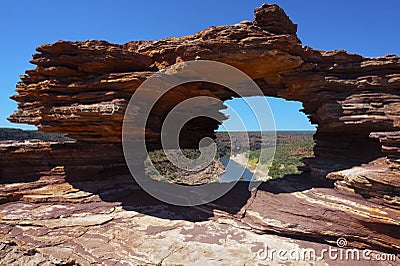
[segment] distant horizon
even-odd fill
[[[278,129],[274,131],[279,132],[316,132],[316,130],[309,130],[293,129],[286,129],[282,130]],[[255,132],[259,133],[257,132],[275,132],[273,131],[267,131],[269,130],[261,131],[252,131],[254,130],[248,131],[238,131],[235,130],[231,131],[215,131],[215,133],[226,132],[245,132],[250,133]]]
[[[276,132],[316,132],[316,130],[310,130],[292,129],[286,129],[280,130],[282,129],[277,129]],[[240,131],[234,130],[232,131],[215,131],[215,133],[235,132],[243,132],[252,133],[257,132],[255,133],[264,132],[275,132],[273,131],[256,131],[252,130],[248,131]],[[0,127],[0,130],[5,129],[12,129],[26,131],[38,131],[43,132],[39,130],[40,129],[24,129],[13,127]],[[68,134],[66,133],[50,133],[53,134]],[[45,134],[46,133],[48,132],[44,132]]]

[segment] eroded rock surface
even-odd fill
[[[337,238],[346,237],[349,247],[372,248],[372,254],[392,253],[400,247],[398,232],[399,220],[395,210],[366,200],[357,194],[338,191],[315,184],[300,184],[298,178],[288,178],[264,184],[258,191],[248,192],[247,182],[241,182],[226,195],[211,204],[195,207],[177,207],[157,201],[132,182],[128,176],[116,176],[94,182],[89,179],[66,183],[63,176],[42,177],[34,182],[2,185],[0,191],[3,202],[0,211],[0,238],[2,242],[0,263],[8,264],[41,263],[86,265],[90,264],[179,265],[217,264],[230,265],[261,265],[286,262],[275,257],[264,260],[256,254],[267,246],[271,249],[314,249],[318,257],[322,249],[335,248]],[[332,260],[327,255],[322,259],[316,260],[316,265],[340,265],[340,261]],[[352,261],[352,265],[387,265],[388,261],[371,263],[361,258],[361,261]],[[304,261],[298,260],[295,265],[308,265],[309,260]],[[16,194],[20,196],[18,202],[11,198]],[[378,246],[382,251],[375,251]]]
[[[266,234],[271,233],[331,244],[339,237],[346,237],[352,247],[400,251],[398,230],[400,223],[399,195],[400,125],[400,57],[391,55],[375,58],[367,58],[342,51],[318,51],[302,45],[296,34],[296,26],[277,5],[265,5],[256,9],[254,22],[245,21],[234,25],[213,27],[183,38],[169,38],[154,42],[140,41],[117,45],[102,41],[71,42],[63,41],[40,46],[32,61],[38,67],[25,73],[17,87],[17,94],[11,98],[18,102],[18,109],[9,119],[14,122],[33,124],[43,131],[65,133],[78,141],[64,144],[32,142],[0,144],[1,220],[2,250],[8,250],[12,258],[3,262],[33,259],[63,263],[130,262],[140,264],[173,264],[188,254],[187,263],[209,258],[214,262],[222,252],[228,264],[236,258],[243,264],[255,265],[254,242],[276,241],[277,246],[289,245],[290,239]],[[260,87],[265,95],[300,101],[312,123],[317,124],[315,157],[304,160],[310,175],[266,183],[250,195],[243,189],[235,189],[229,193],[244,200],[226,197],[215,204],[172,212],[173,207],[156,202],[135,185],[127,172],[121,146],[121,132],[124,113],[130,98],[140,84],[157,71],[179,62],[199,59],[219,61],[235,66],[250,76]],[[235,97],[234,93],[223,87],[196,81],[176,88],[164,96],[151,112],[146,131],[147,143],[150,148],[158,148],[161,125],[169,110],[185,99],[203,95],[225,100]],[[203,118],[189,122],[182,133],[184,145],[197,147],[199,139],[208,136],[213,137],[218,124],[215,120]],[[296,245],[305,246],[305,241],[295,240]],[[216,113],[224,106],[211,106]],[[326,177],[336,183],[332,187]],[[208,225],[214,229],[204,233]],[[137,158],[139,164],[146,158]],[[24,256],[17,257],[28,248]]]
[[[19,109],[9,119],[14,122],[34,124],[42,131],[68,133],[72,138],[93,143],[120,143],[123,115],[130,98],[140,84],[155,72],[178,62],[200,59],[223,62],[239,68],[255,80],[266,96],[275,96],[302,102],[306,113],[314,124],[318,124],[318,130],[315,136],[315,159],[305,161],[314,175],[324,178],[328,173],[349,168],[354,165],[365,164],[388,154],[396,161],[399,156],[397,132],[400,126],[400,98],[398,90],[400,83],[400,70],[399,57],[392,55],[375,58],[367,58],[342,51],[318,51],[302,46],[296,35],[296,27],[279,7],[274,5],[266,5],[256,10],[254,22],[243,22],[235,25],[213,27],[183,38],[169,38],[153,42],[131,42],[120,46],[102,41],[71,42],[63,41],[39,46],[32,62],[38,66],[24,75],[17,87],[17,94],[11,97],[19,103]],[[178,87],[164,95],[154,108],[148,120],[146,131],[148,145],[158,148],[161,125],[169,110],[178,103],[191,97],[203,95],[225,100],[235,97],[233,92],[223,87],[199,82]],[[196,146],[203,136],[213,136],[213,132],[219,125],[214,119],[200,118],[188,123],[182,135],[187,146]],[[216,113],[225,107],[213,106]]]

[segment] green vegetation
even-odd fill
[[[192,185],[198,185],[217,181],[219,176],[224,172],[223,164],[218,159],[210,158],[204,158],[206,163],[211,161],[213,163],[204,165],[207,168],[200,167],[196,164],[192,165],[187,164],[183,167],[191,171],[186,170],[174,165],[168,158],[166,154],[163,150],[155,150],[149,152],[148,157],[145,161],[145,173],[151,178],[159,181]],[[182,152],[188,159],[198,159],[201,154],[199,149],[183,149]],[[183,164],[183,160],[179,160],[179,164]],[[169,150],[170,152],[174,152],[176,150]],[[152,162],[154,167],[150,166]],[[196,170],[197,166],[200,168]]]
[[[178,178],[182,175],[188,175],[188,171],[181,169],[170,162],[164,150],[153,150],[155,151],[150,151],[147,159],[145,162],[145,169],[149,172],[145,172],[150,176],[157,176],[159,171],[162,175],[169,180],[173,180]],[[193,160],[198,158],[201,154],[200,149],[181,149],[182,153],[189,159]],[[183,166],[188,169],[194,170],[196,166],[187,165]],[[150,168],[150,159],[153,164],[155,169]],[[173,152],[168,156],[174,156],[174,150],[169,150],[169,152]],[[210,161],[214,158],[205,158],[206,161]],[[180,161],[180,165],[184,162]],[[157,170],[158,172],[154,171]]]
[[[269,175],[273,178],[281,178],[289,174],[297,174],[301,173],[298,167],[304,167],[304,163],[300,159],[307,157],[312,157],[314,142],[312,137],[314,132],[278,132],[274,160],[272,161],[265,158],[270,156],[266,156],[260,160],[259,169],[269,169]],[[160,172],[168,181],[183,180],[189,176],[189,173],[173,165],[162,150],[157,150],[149,153],[149,157],[145,164],[147,170],[147,174],[157,180]],[[274,149],[273,142],[262,143],[261,138],[261,134],[267,134],[267,140],[271,133],[252,132],[249,134],[250,150],[247,168],[253,172],[260,159],[261,150],[269,155]],[[222,157],[231,155],[231,145],[228,133],[218,132],[216,140],[218,153],[217,156]],[[243,137],[243,133],[235,133],[233,146],[234,154],[240,154],[247,150],[244,144],[246,138]],[[195,149],[185,149],[181,151],[189,158],[193,159],[197,158],[200,154],[199,150]],[[150,169],[150,159],[153,163],[155,169]]]
[[[0,141],[13,140],[21,140],[36,139],[46,141],[63,142],[70,139],[68,138],[64,135],[60,134],[46,133],[35,130],[24,130],[12,128],[0,128]]]
[[[175,180],[181,176],[179,175],[184,175],[188,173],[173,164],[169,161],[167,156],[163,150],[155,150],[149,152],[148,158],[145,163],[146,174],[155,179],[159,179],[158,178],[160,172],[166,180]],[[200,151],[197,149],[182,149],[182,153],[189,159],[197,159],[200,155]],[[153,162],[154,168],[150,167]]]
[[[302,172],[297,168],[305,166],[301,160],[302,158],[309,157],[313,156],[313,149],[314,143],[311,138],[311,140],[306,140],[300,139],[296,142],[286,142],[278,144],[276,147],[274,159],[272,163],[268,161],[261,161],[260,163],[263,165],[271,165],[269,169],[269,175],[274,178],[281,178],[288,174],[299,174]],[[259,161],[261,150],[251,150],[248,162],[250,166],[257,164]]]

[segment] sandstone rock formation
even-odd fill
[[[43,263],[73,265],[106,264],[129,265],[194,265],[203,264],[248,265],[262,265],[281,262],[276,257],[265,261],[257,258],[257,252],[267,246],[271,249],[283,249],[314,248],[319,256],[322,249],[327,249],[331,243],[335,249],[337,237],[345,237],[350,247],[365,248],[383,248],[384,253],[392,253],[399,248],[398,222],[394,218],[397,212],[389,207],[367,201],[357,194],[319,187],[316,183],[302,184],[296,179],[290,178],[267,183],[249,195],[246,183],[240,183],[225,196],[210,204],[190,208],[173,206],[157,201],[128,179],[121,176],[93,181],[81,180],[65,182],[62,176],[45,176],[34,182],[2,185],[0,192],[3,202],[0,212],[0,231],[1,235],[0,260],[2,264],[25,264],[29,262],[35,265]],[[340,261],[330,260],[326,257],[316,261],[317,265],[337,265]],[[351,261],[352,265],[365,265],[371,261]],[[389,260],[367,265],[388,265]],[[381,254],[383,251],[373,251],[372,254]],[[309,265],[304,262],[298,261],[299,265]],[[15,194],[18,198],[6,198]]]
[[[132,181],[126,169],[121,146],[121,132],[124,113],[130,98],[140,84],[157,71],[179,62],[202,59],[219,61],[236,67],[248,74],[260,87],[265,95],[303,102],[304,111],[318,128],[315,137],[315,158],[306,158],[308,177],[290,178],[265,184],[241,203],[232,199],[204,207],[207,216],[200,226],[216,226],[217,233],[227,223],[245,239],[253,238],[252,231],[267,239],[267,232],[333,244],[337,237],[347,237],[350,246],[383,250],[400,251],[400,237],[397,230],[400,224],[399,204],[400,170],[400,57],[392,55],[375,58],[367,58],[342,51],[319,51],[302,45],[296,34],[296,27],[280,7],[271,4],[255,9],[254,22],[245,21],[234,25],[213,27],[183,38],[169,38],[158,41],[136,41],[118,45],[102,41],[71,42],[60,41],[38,47],[32,61],[38,67],[25,73],[17,87],[17,94],[11,97],[18,102],[18,109],[10,118],[11,122],[34,124],[42,131],[64,133],[77,140],[73,143],[4,143],[0,145],[1,166],[2,235],[8,242],[7,250],[16,250],[12,245],[32,247],[45,258],[51,257],[82,263],[133,259],[137,263],[164,263],[181,252],[190,252],[199,242],[211,244],[207,235],[202,241],[171,243],[163,255],[154,258],[149,253],[154,246],[136,246],[131,250],[126,245],[131,241],[118,234],[112,234],[113,229],[123,234],[124,223],[132,217],[139,218],[132,225],[137,227],[154,222],[163,224],[151,228],[157,231],[171,229],[182,233],[187,226],[198,227],[196,223],[180,223],[160,221],[152,217],[159,211],[172,214],[161,218],[185,220],[182,213],[138,193],[139,189]],[[205,95],[224,100],[237,96],[225,87],[199,82],[177,87],[162,98],[152,111],[146,130],[147,143],[150,148],[159,148],[160,127],[169,110],[178,103],[191,97]],[[198,145],[198,140],[205,136],[213,136],[218,123],[212,119],[201,118],[188,122],[184,129],[182,143],[188,147]],[[96,249],[88,239],[95,239],[103,248],[107,242],[113,244],[107,249]],[[43,210],[43,215],[33,213],[27,220],[23,216],[33,211]],[[156,237],[173,237],[176,232],[170,234],[157,233]],[[237,188],[234,193],[245,194],[246,190]],[[126,209],[122,211],[117,203],[122,201]],[[151,230],[142,237],[149,241]],[[66,238],[55,237],[68,231]],[[224,106],[213,106],[216,113]],[[69,222],[74,230],[65,229]],[[334,189],[326,178],[334,181]],[[138,163],[143,163],[144,158],[138,158]],[[188,211],[204,210],[200,207]],[[50,207],[48,202],[58,202]]]

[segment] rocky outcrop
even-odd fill
[[[367,58],[342,51],[323,52],[302,46],[295,33],[296,27],[278,6],[267,5],[256,9],[254,22],[244,22],[230,26],[213,27],[183,38],[169,38],[153,42],[131,42],[124,45],[116,45],[101,41],[73,42],[61,41],[40,46],[32,61],[38,67],[21,77],[14,100],[19,101],[19,109],[10,117],[10,121],[37,125],[44,132],[63,132],[80,141],[103,143],[120,143],[123,117],[129,99],[139,85],[156,71],[178,62],[200,59],[220,61],[237,67],[255,80],[266,95],[301,101],[304,106],[304,111],[318,128],[315,138],[315,159],[306,161],[313,174],[323,178],[330,172],[373,161],[389,152],[391,157],[399,156],[398,150],[384,146],[382,152],[378,141],[373,132],[379,132],[382,140],[399,128],[399,105],[400,97],[397,89],[400,85],[400,71],[399,56],[388,56],[377,58]],[[178,103],[193,96],[206,95],[225,100],[235,96],[231,91],[224,88],[198,82],[185,86],[181,86],[166,94],[153,110],[146,130],[148,145],[157,147],[162,122],[170,109]],[[202,122],[194,119],[185,127],[186,146],[197,145],[199,138],[212,135],[218,124],[215,120],[202,118]],[[216,106],[215,113],[224,107]]]
[[[136,213],[118,209],[115,204],[126,196],[123,187],[132,180],[127,174],[121,147],[121,132],[124,113],[130,98],[140,84],[157,71],[178,62],[202,59],[223,62],[236,67],[248,74],[260,87],[265,95],[300,101],[311,121],[319,126],[315,137],[315,158],[305,159],[310,176],[305,179],[289,180],[270,184],[247,197],[251,204],[229,200],[219,205],[213,205],[212,220],[221,211],[236,204],[220,222],[206,222],[204,226],[216,226],[218,231],[224,222],[238,227],[236,234],[248,234],[253,231],[263,236],[267,232],[331,243],[339,236],[345,236],[351,246],[400,251],[399,236],[395,233],[399,225],[400,95],[400,57],[392,55],[375,58],[367,58],[342,51],[318,51],[302,45],[296,34],[296,26],[277,5],[265,5],[255,10],[254,22],[245,21],[234,25],[213,27],[183,38],[169,38],[153,42],[141,41],[118,45],[102,41],[71,42],[63,41],[40,46],[32,61],[38,67],[25,73],[17,87],[17,94],[11,98],[18,102],[18,110],[10,116],[10,121],[36,125],[41,131],[65,133],[78,141],[64,144],[34,143],[3,144],[0,149],[2,154],[1,169],[3,183],[16,182],[35,175],[39,179],[30,183],[23,183],[2,185],[2,202],[8,202],[2,210],[2,230],[4,237],[14,236],[16,245],[40,246],[39,251],[44,256],[54,256],[84,263],[116,257],[115,249],[126,250],[118,259],[127,258],[128,254],[147,263],[159,263],[184,250],[188,252],[198,244],[172,243],[164,255],[153,259],[142,253],[155,247],[136,246],[142,254],[136,255],[124,247],[131,241],[106,232],[118,229],[129,217],[136,217]],[[226,100],[237,95],[224,87],[198,82],[176,87],[164,96],[152,111],[146,129],[147,145],[153,149],[159,147],[161,125],[168,112],[178,103],[191,97],[204,95]],[[188,122],[182,134],[184,146],[198,146],[198,140],[205,136],[213,136],[218,124],[215,120],[202,118]],[[74,230],[70,237],[46,246],[40,238],[44,234],[58,235],[66,230],[62,223],[72,222]],[[41,207],[52,220],[47,223],[40,217],[32,216],[27,224],[17,217],[16,208],[21,215]],[[138,212],[152,216],[157,212],[139,206],[147,203],[137,195],[140,189],[134,188]],[[89,244],[88,238],[115,245],[109,250],[97,250]],[[69,218],[63,218],[54,206],[67,211]],[[182,233],[185,227],[198,225],[182,223],[178,232]],[[53,252],[55,244],[63,248],[57,256]],[[160,230],[178,227],[173,221]],[[81,224],[73,217],[81,217],[90,224]],[[43,233],[32,231],[29,226],[43,228]],[[140,227],[146,216],[131,225]],[[335,188],[329,186],[325,178],[335,181]],[[59,202],[51,208],[45,202]],[[213,106],[216,114],[223,106]],[[86,213],[92,213],[96,219],[89,218]],[[154,203],[151,208],[158,208],[160,203]],[[177,219],[190,219],[176,214]],[[80,253],[79,258],[75,257],[71,253]],[[139,164],[146,158],[137,158]],[[24,167],[17,167],[19,160]]]
[[[122,162],[116,164],[120,159],[123,147],[112,144],[102,144],[92,145],[84,143],[77,143],[74,141],[70,141],[63,143],[49,142],[45,142],[37,140],[28,140],[26,141],[8,141],[0,142],[0,151],[1,159],[0,163],[1,169],[1,182],[4,183],[24,181],[33,181],[48,176],[58,175],[67,173],[71,180],[82,178],[95,180],[100,177],[111,173],[118,174],[122,173],[127,174],[126,164]]]
[[[395,254],[394,250],[399,250],[400,244],[398,232],[399,221],[397,211],[389,207],[367,201],[357,194],[322,187],[317,183],[306,184],[297,177],[278,180],[263,184],[258,190],[249,193],[246,182],[240,182],[225,196],[209,204],[196,207],[177,207],[157,201],[139,187],[122,176],[100,179],[95,182],[82,179],[66,183],[63,176],[43,178],[34,182],[1,185],[0,194],[4,200],[0,212],[0,237],[2,244],[0,248],[0,264],[46,263],[74,265],[105,264],[164,265],[209,264],[250,265],[278,263],[286,263],[276,256],[265,261],[256,254],[267,246],[269,250],[273,249],[298,250],[302,248],[314,249],[316,256],[320,256],[323,249],[335,248],[345,254],[346,250],[337,248],[336,241],[339,237],[345,237],[348,247],[371,248],[371,258],[382,253]],[[324,265],[337,265],[340,260],[328,257],[327,253],[322,259],[305,259]],[[351,260],[352,265],[363,265],[371,263],[363,258],[361,253],[359,261]],[[386,265],[400,258],[395,255],[390,259],[372,265]],[[11,199],[12,195],[20,195],[19,200]],[[296,260],[299,265],[307,264],[302,260]]]

